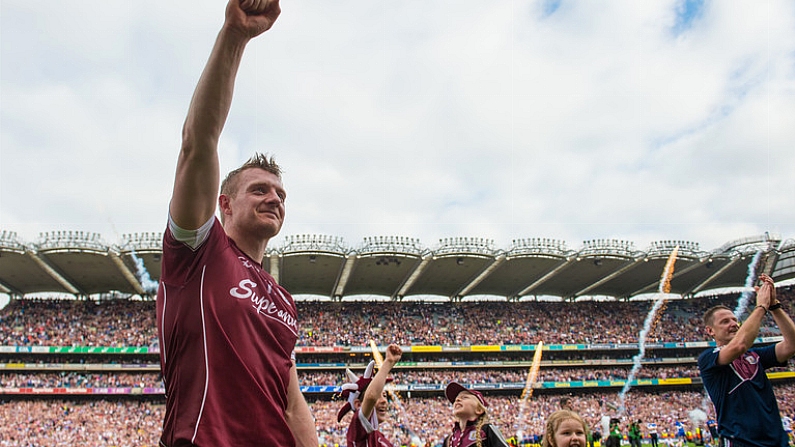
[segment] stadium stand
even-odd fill
[[[713,415],[698,378],[695,358],[708,344],[699,324],[702,311],[715,303],[735,304],[737,295],[669,301],[647,340],[647,355],[626,400],[626,411],[620,414],[618,395],[638,350],[638,331],[652,304],[646,301],[553,303],[539,302],[494,303],[480,302],[432,303],[300,302],[303,333],[297,352],[302,387],[316,417],[323,445],[344,445],[344,431],[348,421],[336,423],[336,413],[341,403],[335,396],[346,368],[361,369],[372,357],[369,339],[383,347],[394,338],[407,349],[393,376],[400,404],[393,406],[397,423],[384,429],[403,445],[437,445],[451,426],[450,406],[440,393],[446,383],[455,378],[486,393],[506,437],[522,431],[521,445],[531,445],[541,434],[541,424],[562,396],[572,396],[576,407],[591,425],[598,426],[604,414],[657,422],[662,436],[673,436],[675,421],[703,428],[703,421],[691,421],[690,413],[697,408]],[[15,299],[0,312],[0,395],[0,446],[67,445],[156,446],[162,420],[163,389],[159,373],[153,301]],[[795,413],[795,374],[791,365],[771,373],[783,415]],[[535,344],[541,340],[545,343],[540,371],[521,421],[518,415]],[[775,342],[776,331],[767,326],[758,343]],[[779,292],[792,311],[792,291],[783,287]]]

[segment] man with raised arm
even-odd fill
[[[230,0],[226,7],[225,19],[191,102],[183,130],[167,229],[164,236],[161,281],[157,299],[157,317],[161,365],[166,391],[166,410],[160,447],[203,446],[318,446],[315,423],[299,388],[293,349],[298,336],[297,313],[293,298],[260,266],[269,240],[279,232],[283,223],[285,194],[279,166],[270,158],[257,154],[239,168],[229,173],[219,189],[218,141],[231,105],[236,74],[248,41],[268,30],[280,14],[279,1]],[[217,203],[221,220],[215,217]]]
[[[698,365],[704,385],[716,409],[721,446],[730,447],[758,446],[763,447],[787,447],[788,441],[782,427],[780,414],[772,386],[764,371],[770,367],[786,366],[787,362],[795,353],[795,325],[776,298],[774,281],[764,273],[760,278],[762,282],[756,293],[756,306],[741,326],[732,310],[724,306],[715,306],[705,311],[704,320],[707,333],[714,338],[717,347],[706,350],[698,357]],[[764,318],[769,312],[784,337],[782,341],[772,345],[752,348]]]

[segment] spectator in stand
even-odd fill
[[[331,343],[312,342],[304,344],[331,346],[338,340],[360,340],[362,335],[350,333],[329,315],[344,306],[353,321],[363,326],[390,324],[394,315],[406,313],[412,321],[403,339],[416,339],[425,344],[458,341],[469,345],[480,339],[495,345],[513,327],[529,328],[534,334],[514,333],[511,339],[528,340],[536,336],[546,340],[547,332],[561,329],[518,320],[522,318],[531,319],[543,313],[556,318],[563,313],[583,314],[579,303],[507,303],[489,313],[489,304],[468,303],[466,308],[478,315],[490,329],[488,334],[465,331],[462,322],[469,320],[461,304],[383,303],[340,303],[298,302],[299,315],[327,314],[299,334],[324,334]],[[149,346],[155,336],[154,302],[127,300],[98,301],[33,299],[15,299],[0,311],[0,344],[8,346]],[[16,399],[0,403],[0,446],[20,444],[9,439],[31,439],[33,445],[59,445],[60,436],[70,432],[76,441],[67,445],[156,445],[163,418],[163,404],[150,403],[99,410],[101,401],[69,404],[69,416],[58,421],[53,414],[22,409],[29,403]],[[659,437],[672,440],[672,421],[686,419],[690,410],[702,407],[703,393],[641,387],[633,389],[627,396],[628,414],[658,426]],[[392,417],[378,428],[401,444],[410,445],[411,440],[401,426],[410,426],[422,440],[437,444],[450,432],[448,424],[437,416],[450,410],[445,397],[417,397],[404,400],[405,417]],[[530,401],[523,421],[519,422],[517,397],[487,396],[492,422],[507,434],[521,425],[530,439],[543,433],[542,420],[559,408],[559,395],[543,394],[538,390]],[[145,385],[160,379],[154,374],[131,375],[93,372],[59,374],[4,370],[0,376],[0,383],[15,387],[29,380],[32,387],[81,386],[89,383],[93,386],[110,387],[116,383],[134,385],[139,378]],[[466,383],[524,383],[527,368],[459,370],[392,370],[397,383],[445,384],[457,377]],[[112,357],[108,355],[18,354],[6,356],[6,363],[50,364],[83,363],[87,366],[98,363],[146,364],[152,362],[138,354]],[[340,403],[325,401],[323,397],[314,397],[311,407],[324,443],[344,445],[346,425],[336,423],[335,416]],[[590,379],[596,377],[626,377],[626,368],[620,367],[612,372],[604,367],[542,367],[538,378],[567,381]],[[716,302],[734,306],[737,296],[672,301],[663,315],[663,321],[677,321],[683,327],[689,320],[684,314],[701,313]],[[591,427],[597,427],[602,414],[599,402],[616,399],[614,393],[597,393],[581,390],[571,394],[572,403]],[[636,337],[595,318],[584,322],[576,337],[614,341],[612,337]],[[663,366],[645,363],[638,376],[651,377],[692,377],[695,369],[691,365]],[[782,417],[795,414],[795,385],[772,381]],[[302,372],[300,384],[339,384],[342,372]],[[701,329],[687,333],[678,327],[660,329],[660,340],[704,340],[706,332]],[[456,361],[452,354],[412,354],[412,361]],[[508,361],[516,356],[482,353],[477,360]],[[327,363],[328,356],[302,354],[300,362]],[[793,306],[785,298],[793,293],[779,287],[776,294],[790,313]],[[40,414],[40,418],[51,421],[43,433],[29,434],[43,422],[30,422]],[[121,420],[129,420],[131,425],[110,425],[106,411]],[[601,303],[612,307],[610,312],[626,311],[625,303]],[[583,352],[572,352],[568,357],[558,354],[559,359],[578,360]],[[56,397],[43,403],[56,409],[63,406]],[[365,318],[350,309],[366,309],[373,314]],[[449,332],[429,331],[436,322]],[[768,319],[769,333],[778,333],[772,319]],[[152,430],[146,429],[143,420],[154,421]],[[712,406],[704,410],[714,419]],[[119,427],[114,433],[109,433],[108,426]],[[96,439],[116,440],[105,443]],[[646,351],[653,358],[655,351]]]
[[[23,387],[28,388],[95,388],[118,387],[142,387],[162,388],[162,383],[159,379],[159,375],[151,373],[131,373],[91,374],[76,372],[46,373],[21,373],[5,372],[0,375],[0,386],[11,388]]]
[[[562,410],[566,410],[574,412],[575,410],[573,406],[572,401],[569,397],[562,397],[559,402],[560,409]]]
[[[100,302],[77,300],[41,299],[12,299],[7,307],[0,310],[0,345],[13,346],[101,346],[115,347],[136,346],[154,346],[157,342],[156,326],[152,302],[125,300],[108,300]]]
[[[610,322],[610,315],[634,312],[645,315],[651,304],[640,302],[574,303],[521,302],[495,307],[482,303],[349,303],[298,302],[297,307],[302,322],[297,341],[297,346],[338,346],[367,345],[371,338],[383,344],[393,341],[400,345],[537,344],[539,340],[547,343],[636,343],[640,323],[630,321],[618,326]],[[9,305],[0,310],[0,344],[11,346],[103,346],[122,347],[137,346],[154,347],[158,346],[153,302],[117,299],[97,302],[77,300],[12,299]],[[648,338],[649,341],[702,341],[709,338],[702,328],[688,331],[689,327],[698,326],[691,314],[700,313],[715,304],[733,305],[737,297],[727,295],[719,298],[711,297],[671,302]],[[384,340],[376,328],[393,325],[397,314],[401,316],[401,325],[394,335],[394,339]],[[624,367],[611,374],[608,370],[600,371],[593,380],[625,379],[627,371]],[[781,335],[774,323],[760,327],[760,335]],[[348,314],[344,325],[335,315]],[[638,374],[644,374],[645,366]]]
[[[0,402],[0,447],[41,446],[77,446],[156,447],[162,419],[161,406],[135,401],[122,401],[62,402],[55,403],[41,400],[25,401]]]

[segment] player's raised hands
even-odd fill
[[[756,296],[756,306],[761,306],[769,310],[770,305],[774,303],[775,297],[775,288],[773,280],[767,274],[762,274],[759,279],[763,282],[757,289]]]
[[[765,274],[761,274],[759,278],[763,283],[770,284],[771,288],[770,294],[770,300],[769,305],[773,305],[779,302],[776,296],[775,282],[769,275]]]
[[[226,25],[241,32],[245,36],[249,38],[253,38],[266,31],[271,28],[281,12],[279,2],[279,0],[229,0],[226,10]]]

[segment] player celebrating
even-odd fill
[[[163,243],[161,282],[157,298],[157,320],[161,367],[166,391],[166,405],[160,447],[255,445],[317,447],[318,441],[313,418],[300,389],[293,354],[299,331],[296,305],[292,298],[261,265],[269,240],[280,232],[284,219],[286,194],[282,184],[279,165],[259,154],[229,174],[220,186],[218,142],[231,106],[236,75],[248,42],[271,28],[281,11],[278,0],[229,0],[223,24],[192,98],[182,132],[182,140]],[[220,208],[220,220],[215,217],[216,207]]]

